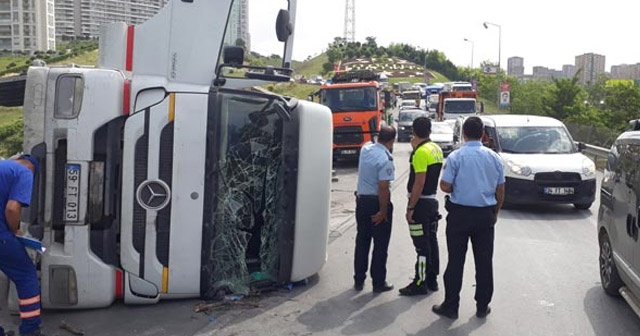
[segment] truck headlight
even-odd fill
[[[511,160],[507,160],[506,164],[509,168],[511,172],[517,175],[527,176],[531,175],[532,171],[531,168],[525,165],[521,165]]]
[[[404,126],[400,126],[399,129],[401,130],[405,130],[405,127]]]
[[[582,174],[587,177],[590,177],[595,175],[596,169],[594,162],[590,159],[586,158],[582,160]]]

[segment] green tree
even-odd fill
[[[553,85],[549,91],[546,98],[548,103],[545,106],[545,111],[547,115],[560,120],[564,120],[571,117],[576,117],[581,113],[586,111],[587,101],[587,93],[578,83],[578,73],[572,79],[565,78],[553,79]]]

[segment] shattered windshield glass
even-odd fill
[[[221,290],[244,294],[250,293],[252,285],[277,280],[279,264],[279,234],[287,217],[281,211],[284,198],[283,185],[283,120],[277,112],[282,111],[282,102],[262,95],[243,95],[225,94],[219,96],[216,108],[209,108],[210,117],[209,122],[207,169],[205,208],[206,213],[203,234],[201,290],[204,298],[215,298]]]

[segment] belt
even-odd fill
[[[378,195],[360,195],[356,194],[356,197],[359,199],[376,199],[376,200],[378,199]]]
[[[436,195],[434,194],[430,195],[422,195],[418,198],[423,199],[436,199]],[[409,197],[410,199],[411,195],[409,192],[407,195],[408,199]]]

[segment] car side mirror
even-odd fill
[[[459,136],[456,134],[454,134],[453,137],[453,141],[457,143],[458,141],[459,143]]]
[[[307,100],[313,102],[313,95],[309,95],[307,98]]]
[[[578,151],[582,152],[583,151],[587,149],[587,148],[586,144],[582,142],[578,142],[577,145]]]

